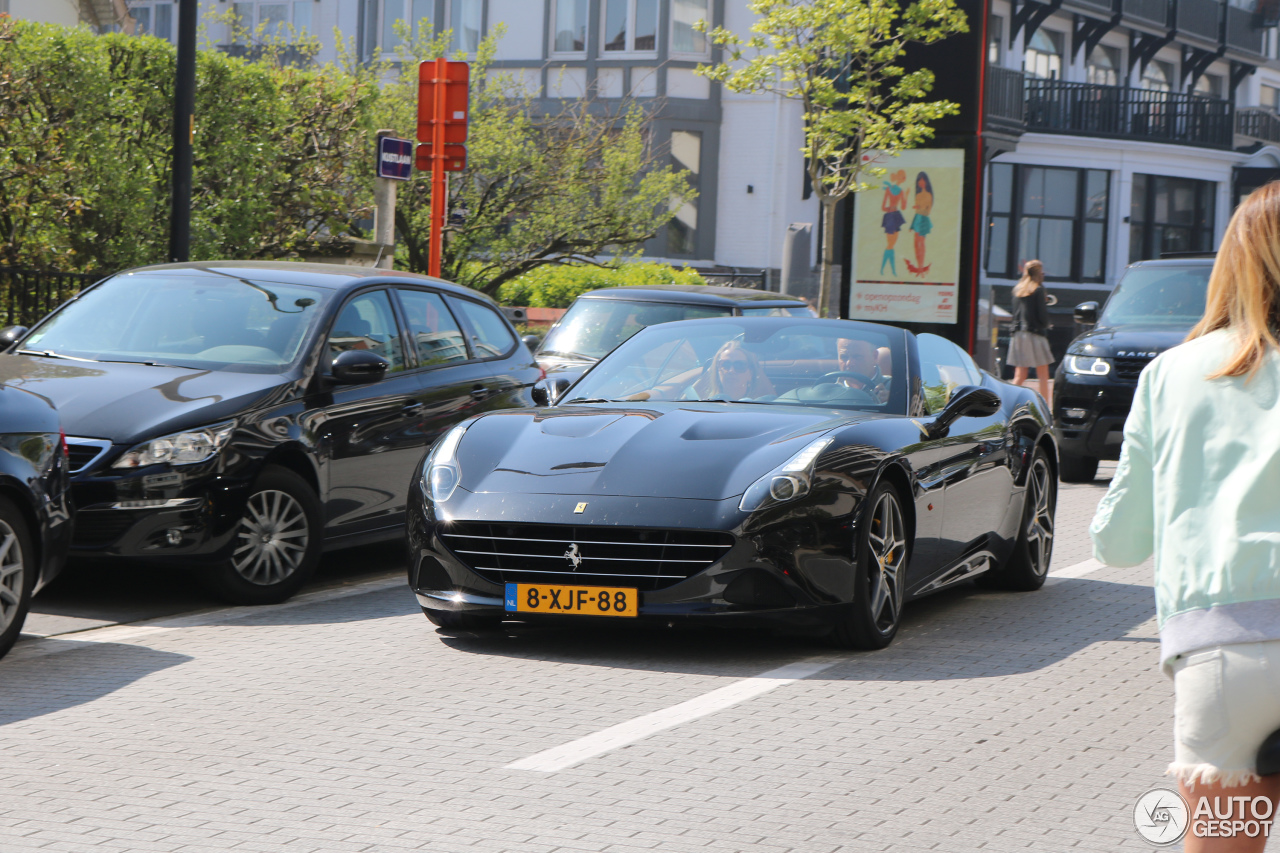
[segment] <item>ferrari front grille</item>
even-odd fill
[[[495,583],[516,582],[624,586],[647,590],[663,589],[716,564],[734,544],[732,535],[717,531],[469,522],[452,522],[440,529],[440,538],[458,559],[485,579]]]

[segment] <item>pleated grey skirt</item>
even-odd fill
[[[1008,365],[1016,367],[1033,367],[1050,364],[1053,360],[1051,349],[1047,338],[1042,335],[1026,331],[1019,331],[1014,333],[1010,342],[1007,361]]]

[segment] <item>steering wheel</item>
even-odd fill
[[[858,372],[850,371],[834,371],[824,375],[822,379],[829,379],[850,378],[857,381],[866,387],[874,387],[882,383],[874,379]]]

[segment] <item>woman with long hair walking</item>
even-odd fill
[[[1030,260],[1025,263],[1022,277],[1013,289],[1012,335],[1008,353],[1008,364],[1015,367],[1014,384],[1021,385],[1027,380],[1030,367],[1035,366],[1040,395],[1048,402],[1048,366],[1053,360],[1050,346],[1046,335],[1050,324],[1046,296],[1043,286],[1044,270],[1041,260]]]
[[[1259,777],[1255,758],[1265,737],[1280,727],[1280,341],[1280,181],[1256,190],[1239,207],[1227,227],[1208,285],[1206,312],[1185,343],[1158,356],[1142,372],[1126,424],[1118,469],[1091,525],[1095,556],[1108,565],[1135,566],[1155,555],[1155,588],[1162,669],[1174,680],[1174,760],[1169,766],[1193,812],[1216,807],[1215,819],[1230,808],[1247,823],[1265,813],[1259,832],[1237,832],[1231,837],[1208,837],[1193,820],[1184,842],[1186,851],[1261,853],[1280,794],[1280,776]]]

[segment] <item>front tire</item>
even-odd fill
[[[1046,580],[1052,554],[1056,507],[1057,482],[1044,449],[1037,447],[1028,468],[1026,488],[1018,538],[1008,562],[1002,567],[978,577],[983,586],[1021,591],[1031,591],[1041,588]]]
[[[881,483],[870,494],[856,545],[855,593],[854,600],[839,618],[828,636],[833,645],[843,648],[875,650],[886,648],[895,637],[900,621],[910,549],[902,504],[896,489],[891,484]]]
[[[29,529],[24,516],[12,502],[0,497],[0,658],[9,651],[19,636],[30,606],[38,570]]]
[[[231,603],[241,605],[261,605],[283,602],[295,594],[314,572],[319,560],[322,542],[322,518],[319,500],[307,482],[293,471],[279,467],[267,467],[253,485],[227,554],[206,575],[207,582],[216,595]]]
[[[1092,482],[1095,478],[1099,464],[1099,458],[1079,455],[1062,452],[1059,459],[1061,481],[1071,483],[1079,483]]]

